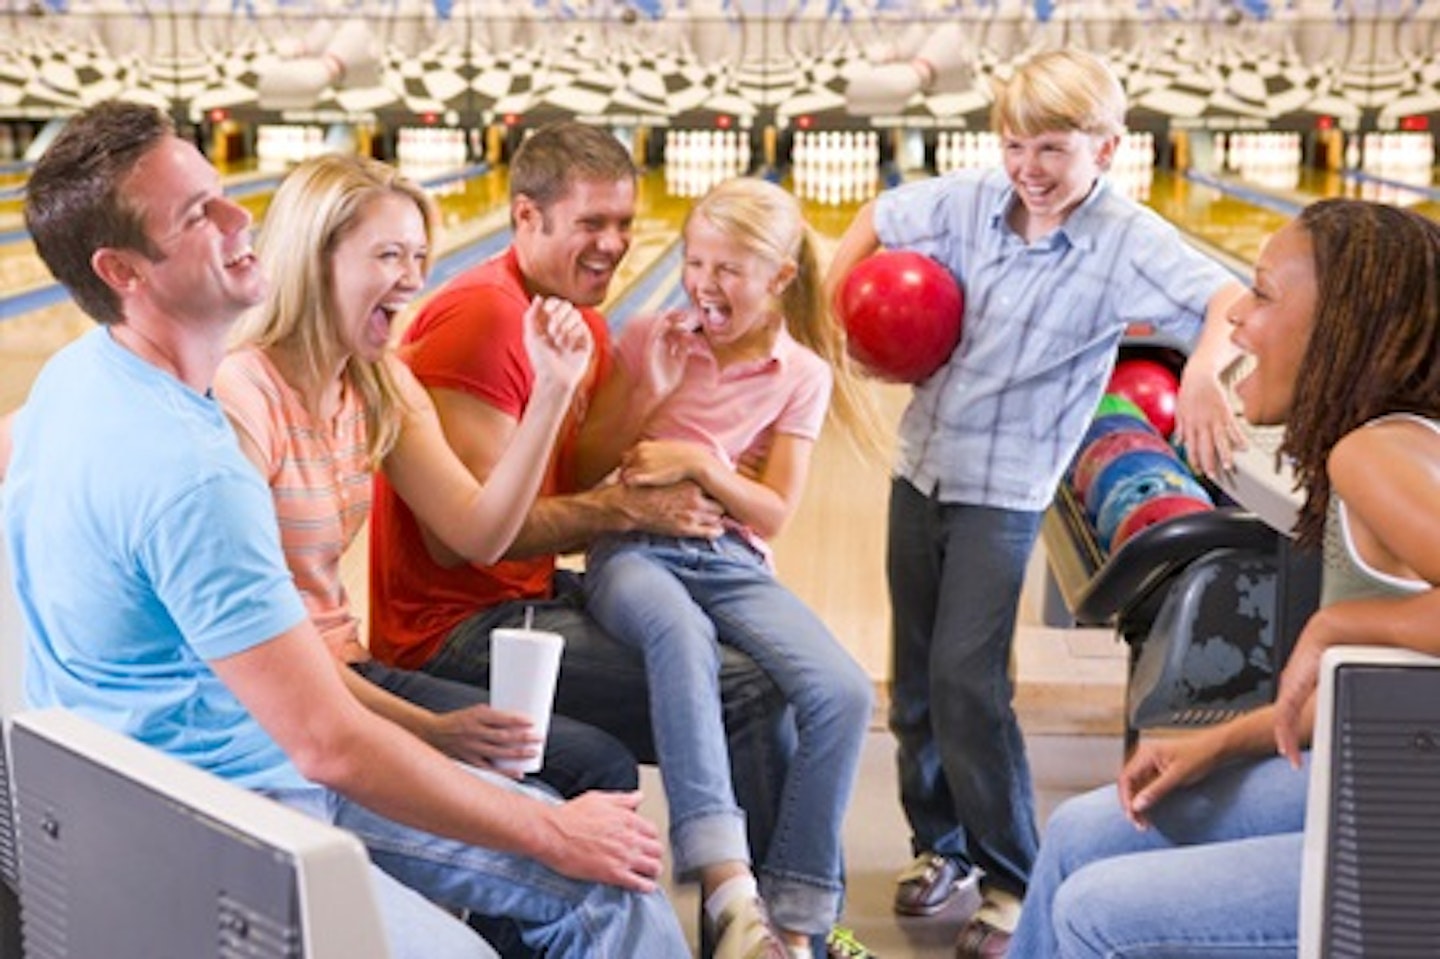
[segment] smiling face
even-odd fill
[[[767,349],[782,319],[777,297],[794,273],[794,266],[775,264],[747,247],[701,214],[690,218],[685,231],[685,248],[682,283],[689,298],[701,315],[703,332],[716,350]]]
[[[202,322],[231,321],[263,299],[267,283],[251,247],[249,212],[224,196],[217,171],[191,144],[172,136],[161,141],[137,162],[120,189],[140,213],[155,257],[132,250],[122,251],[138,282],[134,285],[131,309],[143,309],[171,317]]]
[[[336,244],[331,259],[331,285],[339,345],[346,352],[368,362],[378,361],[389,343],[394,316],[418,293],[425,280],[428,245],[424,216],[414,200],[400,193],[383,193],[370,200]]]
[[[1229,319],[1233,326],[1231,341],[1254,360],[1253,369],[1234,387],[1247,420],[1258,425],[1277,425],[1285,421],[1293,404],[1296,382],[1313,331],[1318,300],[1317,280],[1313,247],[1309,234],[1298,223],[1290,223],[1270,238],[1256,263],[1255,280],[1250,290],[1230,309]]]
[[[571,179],[567,190],[544,210],[527,195],[518,195],[511,206],[515,225],[515,246],[521,269],[532,293],[563,298],[578,306],[596,306],[604,300],[615,272],[629,248],[635,212],[635,183],[630,177],[613,180]]]
[[[1032,239],[1056,229],[1087,197],[1101,173],[1108,167],[1118,143],[1118,137],[1088,134],[1078,130],[1046,131],[1029,136],[1019,135],[1007,129],[1002,132],[1003,164],[1025,213],[1017,227],[1027,238]]]

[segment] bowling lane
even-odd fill
[[[1179,174],[1156,169],[1147,203],[1155,211],[1187,232],[1248,263],[1253,263],[1266,239],[1290,219],[1289,215],[1251,203],[1237,195],[1193,181]]]
[[[1252,171],[1215,179],[1225,187],[1233,187],[1242,199],[1250,192],[1275,199],[1280,204],[1304,205],[1322,198],[1343,197],[1369,200],[1407,208],[1431,219],[1440,220],[1440,181],[1433,177],[1415,176],[1404,178],[1393,178],[1354,170],[1336,171],[1296,167],[1284,170]]]

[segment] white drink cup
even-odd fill
[[[495,767],[512,772],[530,773],[538,771],[543,763],[544,742],[547,737],[564,639],[559,633],[521,628],[496,628],[491,631],[491,705],[496,709],[521,715],[530,720],[540,740],[538,753],[533,758],[496,761]]]

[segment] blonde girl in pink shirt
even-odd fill
[[[590,360],[592,340],[576,309],[564,300],[535,300],[528,317],[526,350],[536,379],[533,397],[505,455],[482,487],[451,450],[428,395],[390,348],[393,323],[426,281],[437,223],[433,203],[421,188],[384,164],[364,158],[332,155],[302,163],[286,179],[269,205],[257,250],[272,284],[266,300],[237,330],[238,345],[222,364],[214,388],[237,432],[242,448],[273,488],[285,555],[312,617],[339,664],[346,684],[360,701],[457,759],[488,767],[494,760],[534,755],[535,740],[522,718],[490,709],[485,690],[379,664],[370,658],[341,578],[339,561],[369,516],[373,472],[380,468],[427,527],[438,532],[445,546],[474,563],[494,563],[508,547],[534,496],[555,435]],[[548,738],[541,778],[567,798],[594,787],[633,792],[639,779],[634,760],[619,742],[591,727],[557,716]]]
[[[714,540],[633,534],[611,537],[591,548],[585,578],[588,609],[609,633],[644,653],[657,750],[669,808],[676,877],[700,882],[717,957],[810,957],[812,941],[830,932],[840,911],[843,888],[841,830],[872,705],[871,681],[818,617],[776,579],[766,544],[792,515],[804,488],[812,451],[835,392],[840,419],[863,423],[864,397],[847,369],[842,340],[823,309],[812,238],[794,196],[763,180],[739,179],[720,184],[695,205],[684,226],[683,284],[689,309],[631,321],[618,337],[613,374],[604,384],[581,434],[581,474],[593,481],[614,471],[618,482],[643,485],[693,481],[725,510],[727,533]],[[798,745],[787,776],[773,785],[781,797],[777,827],[764,862],[751,863],[743,815],[733,796],[718,690],[719,644],[738,646],[771,675],[794,709]]]

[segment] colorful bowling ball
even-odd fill
[[[951,271],[928,257],[912,251],[880,251],[859,262],[846,277],[836,304],[839,319],[847,334],[847,347],[851,356],[875,377],[895,382],[918,383],[930,377],[950,357],[961,337],[964,294]]]
[[[1109,550],[1119,526],[1124,518],[1144,502],[1160,497],[1178,494],[1208,500],[1208,496],[1190,474],[1182,468],[1176,470],[1145,472],[1131,476],[1113,488],[1099,509],[1095,524],[1097,538],[1102,549]]]
[[[1145,450],[1170,455],[1170,445],[1149,427],[1137,424],[1137,428],[1112,432],[1101,436],[1082,450],[1076,461],[1071,480],[1076,495],[1084,502],[1095,479],[1102,470],[1118,457],[1135,450]]]
[[[1167,494],[1157,496],[1140,503],[1120,520],[1111,540],[1111,551],[1118,550],[1137,534],[1143,530],[1176,517],[1214,509],[1213,504],[1208,500],[1184,494]]]
[[[1190,475],[1182,463],[1168,448],[1163,452],[1150,449],[1134,449],[1118,455],[1096,472],[1083,498],[1087,511],[1092,517],[1097,516],[1112,490],[1137,475],[1152,473],[1172,473]]]
[[[1137,428],[1137,422],[1145,429],[1151,429],[1147,421],[1138,421],[1133,417],[1121,414],[1110,414],[1093,419],[1087,429],[1081,442],[1079,449],[1083,450],[1100,438],[1112,432],[1133,430]]]
[[[1179,382],[1177,375],[1166,365],[1155,360],[1136,358],[1122,360],[1116,365],[1106,389],[1108,393],[1114,393],[1128,398],[1140,408],[1149,422],[1165,437],[1169,437],[1174,431]]]
[[[1143,410],[1132,400],[1125,396],[1115,393],[1107,392],[1100,401],[1094,414],[1095,418],[1110,415],[1127,415],[1146,422],[1149,422]]]

